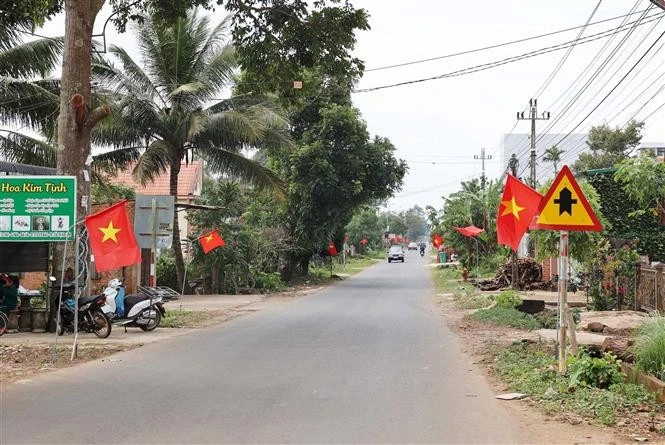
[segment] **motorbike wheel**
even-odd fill
[[[107,338],[111,333],[112,326],[111,323],[105,314],[100,310],[96,310],[90,313],[92,319],[93,325],[93,331],[96,336],[100,338]]]
[[[141,329],[146,332],[151,331],[158,327],[161,322],[162,315],[158,308],[153,308],[155,309],[151,309],[155,312],[155,317],[151,322],[146,325],[140,325]]]

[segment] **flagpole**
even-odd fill
[[[61,321],[60,319],[61,317],[60,309],[62,304],[63,286],[64,282],[65,268],[67,251],[67,247],[69,240],[70,232],[74,226],[71,226],[67,232],[65,244],[63,250],[63,259],[61,265],[61,275],[59,295],[58,301],[56,321],[55,338],[53,351],[52,356],[52,364],[54,364],[56,360],[57,352],[57,346],[59,333],[58,332],[58,327]]]
[[[185,284],[187,279],[187,275],[188,267],[192,261],[191,257],[192,241],[188,240],[184,240],[182,241],[188,242],[190,246],[188,250],[188,256],[190,257],[189,261],[185,261],[185,267],[184,271],[183,282],[181,292],[180,302],[180,306],[179,310],[182,311],[182,305],[184,297]]]
[[[566,334],[568,326],[567,308],[568,310],[567,295],[568,267],[568,238],[569,234],[567,230],[560,230],[560,241],[559,245],[560,255],[559,293],[559,327],[558,338],[559,342],[558,361],[558,367],[559,373],[564,373],[566,369]]]

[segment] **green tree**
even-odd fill
[[[566,151],[560,149],[555,145],[545,150],[545,156],[543,157],[543,161],[552,163],[555,177],[558,173],[558,165],[561,160],[561,155]]]
[[[618,128],[612,129],[606,124],[593,127],[589,131],[587,143],[591,153],[581,153],[579,157],[572,167],[574,172],[581,173],[588,170],[606,168],[611,168],[629,156],[639,144],[641,139],[641,133],[644,123],[635,121],[631,121],[624,129]]]
[[[45,140],[7,129],[0,129],[0,152],[5,160],[36,165],[55,166],[55,151],[54,146],[59,97],[59,84],[57,80],[47,78],[58,64],[62,49],[62,39],[39,39],[24,43],[16,29],[6,29],[0,32],[0,123],[17,125],[45,136]]]
[[[208,0],[110,0],[113,21],[121,32],[129,20],[142,18],[145,11],[152,11],[161,20],[169,22],[176,17],[184,17],[188,9],[197,6],[210,7],[219,2],[233,12],[237,30],[236,42],[243,50],[242,65],[249,72],[261,73],[261,67],[251,66],[252,54],[275,66],[296,62],[302,67],[311,67],[318,63],[324,63],[329,66],[360,65],[351,55],[350,50],[355,42],[354,30],[367,28],[366,17],[362,10],[355,10],[347,1],[342,8],[336,5],[336,0],[318,1],[311,5],[302,0],[260,1],[229,0],[216,2]],[[4,8],[0,17],[0,33],[20,27],[24,28],[40,23],[62,8],[65,14],[64,48],[59,100],[57,134],[57,166],[59,173],[78,176],[84,170],[91,150],[91,134],[98,122],[109,115],[112,110],[107,106],[93,106],[91,81],[92,37],[96,19],[107,0],[29,0],[14,2],[11,7]],[[90,188],[88,181],[78,180],[78,196],[90,196]],[[77,219],[82,219],[89,210],[78,201]],[[312,46],[301,43],[316,42],[317,54],[311,54]],[[363,28],[359,28],[355,16],[365,20]],[[272,51],[263,52],[268,45]],[[55,264],[56,271],[62,267]]]
[[[476,241],[478,245],[478,252],[480,256],[488,257],[494,254],[498,248],[496,230],[496,215],[504,183],[498,180],[491,180],[483,189],[482,181],[476,178],[470,181],[461,182],[461,190],[452,194],[444,199],[443,216],[438,226],[434,227],[434,232],[445,234],[446,244],[461,253],[461,258],[469,264],[475,264],[476,248]],[[473,239],[464,236],[455,231],[453,227],[465,227],[471,225],[484,229],[484,232]]]
[[[417,206],[400,213],[407,227],[405,235],[411,240],[415,241],[425,236],[428,230],[428,226],[425,213],[423,209],[416,205]]]
[[[344,229],[345,234],[349,236],[349,239],[352,244],[359,245],[360,240],[367,239],[368,243],[367,245],[376,248],[382,246],[383,234],[383,226],[380,221],[378,212],[376,207],[368,205],[361,207],[355,211],[353,216]]]
[[[651,155],[644,153],[639,156],[626,159],[618,164],[618,168],[614,175],[615,180],[621,183],[626,193],[630,198],[638,203],[643,208],[633,214],[640,215],[650,210],[656,213],[665,214],[665,209],[663,201],[665,200],[665,163],[659,161]]]
[[[331,104],[318,111],[321,117],[302,133],[300,140],[301,148],[289,155],[282,165],[289,187],[287,225],[296,249],[291,255],[290,264],[298,266],[301,273],[307,274],[310,256],[325,247],[331,238],[340,243],[343,237],[343,229],[349,221],[355,209],[361,205],[387,198],[400,188],[406,169],[405,163],[394,157],[395,148],[389,140],[377,136],[370,141],[365,122],[361,121],[359,111],[347,105]]]
[[[171,23],[144,16],[142,25],[135,29],[144,68],[122,48],[111,46],[109,51],[120,63],[121,69],[109,62],[95,65],[95,78],[112,106],[113,114],[96,127],[92,137],[97,144],[113,147],[112,157],[117,156],[126,161],[135,160],[134,175],[144,183],[167,171],[170,179],[170,195],[177,196],[178,180],[181,164],[195,156],[203,158],[212,171],[242,178],[258,186],[279,191],[283,187],[281,181],[273,171],[243,156],[242,149],[249,147],[288,145],[289,141],[282,133],[286,121],[268,102],[255,96],[235,97],[219,100],[223,88],[232,81],[236,65],[232,48],[227,39],[227,23],[223,22],[211,27],[208,20],[193,12],[185,18],[178,18]],[[179,237],[179,222],[175,216],[173,246],[179,285],[183,285],[184,265]]]

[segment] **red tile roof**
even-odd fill
[[[119,171],[115,177],[110,177],[109,180],[116,185],[124,185],[133,188],[136,194],[151,195],[169,195],[169,176],[170,170],[168,169],[152,182],[148,182],[143,186],[132,177],[133,164],[127,170]],[[202,181],[203,169],[203,161],[193,161],[188,164],[182,163],[178,178],[178,188],[177,195],[180,197],[187,197],[195,194],[200,196],[200,190],[197,191],[197,185]]]

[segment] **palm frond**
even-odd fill
[[[148,75],[144,71],[131,57],[123,48],[113,45],[112,45],[109,52],[119,59],[123,67],[122,76],[124,81],[123,84],[127,89],[131,84],[131,90],[136,90],[137,85],[144,94],[148,94],[152,93],[153,97],[157,97],[164,106],[166,102],[159,91],[153,83]]]
[[[36,130],[40,130],[48,127],[52,128],[57,120],[57,116],[59,109],[59,95],[52,92],[43,84],[23,80],[10,77],[0,77],[0,122],[12,123],[26,126]]]
[[[15,132],[6,130],[0,130],[0,157],[6,161],[48,167],[56,167],[56,147],[43,141],[29,136]]]
[[[171,164],[171,160],[181,161],[177,156],[177,148],[163,140],[156,140],[151,143],[146,150],[140,157],[133,171],[133,176],[143,184],[154,181],[154,179],[167,170]]]
[[[282,198],[286,195],[286,185],[282,179],[272,170],[263,166],[259,163],[245,157],[240,154],[227,150],[210,147],[197,147],[197,153],[206,160],[208,166],[213,172],[225,174],[231,177],[244,180],[260,189],[274,192],[278,196]]]
[[[63,51],[64,38],[56,38],[54,39],[40,39],[20,44],[0,51],[0,76],[28,79],[36,76],[45,77],[56,68]]]
[[[133,163],[137,161],[145,147],[141,146],[137,146],[135,147],[129,147],[112,150],[93,156],[93,162],[92,164],[93,170],[99,173],[116,174],[118,170],[125,170]]]
[[[218,53],[218,47],[221,45],[226,45],[229,39],[229,26],[231,17],[227,16],[225,19],[209,30],[209,33],[202,46],[199,48],[196,60],[192,66],[193,72],[202,72],[209,63],[209,59]]]

